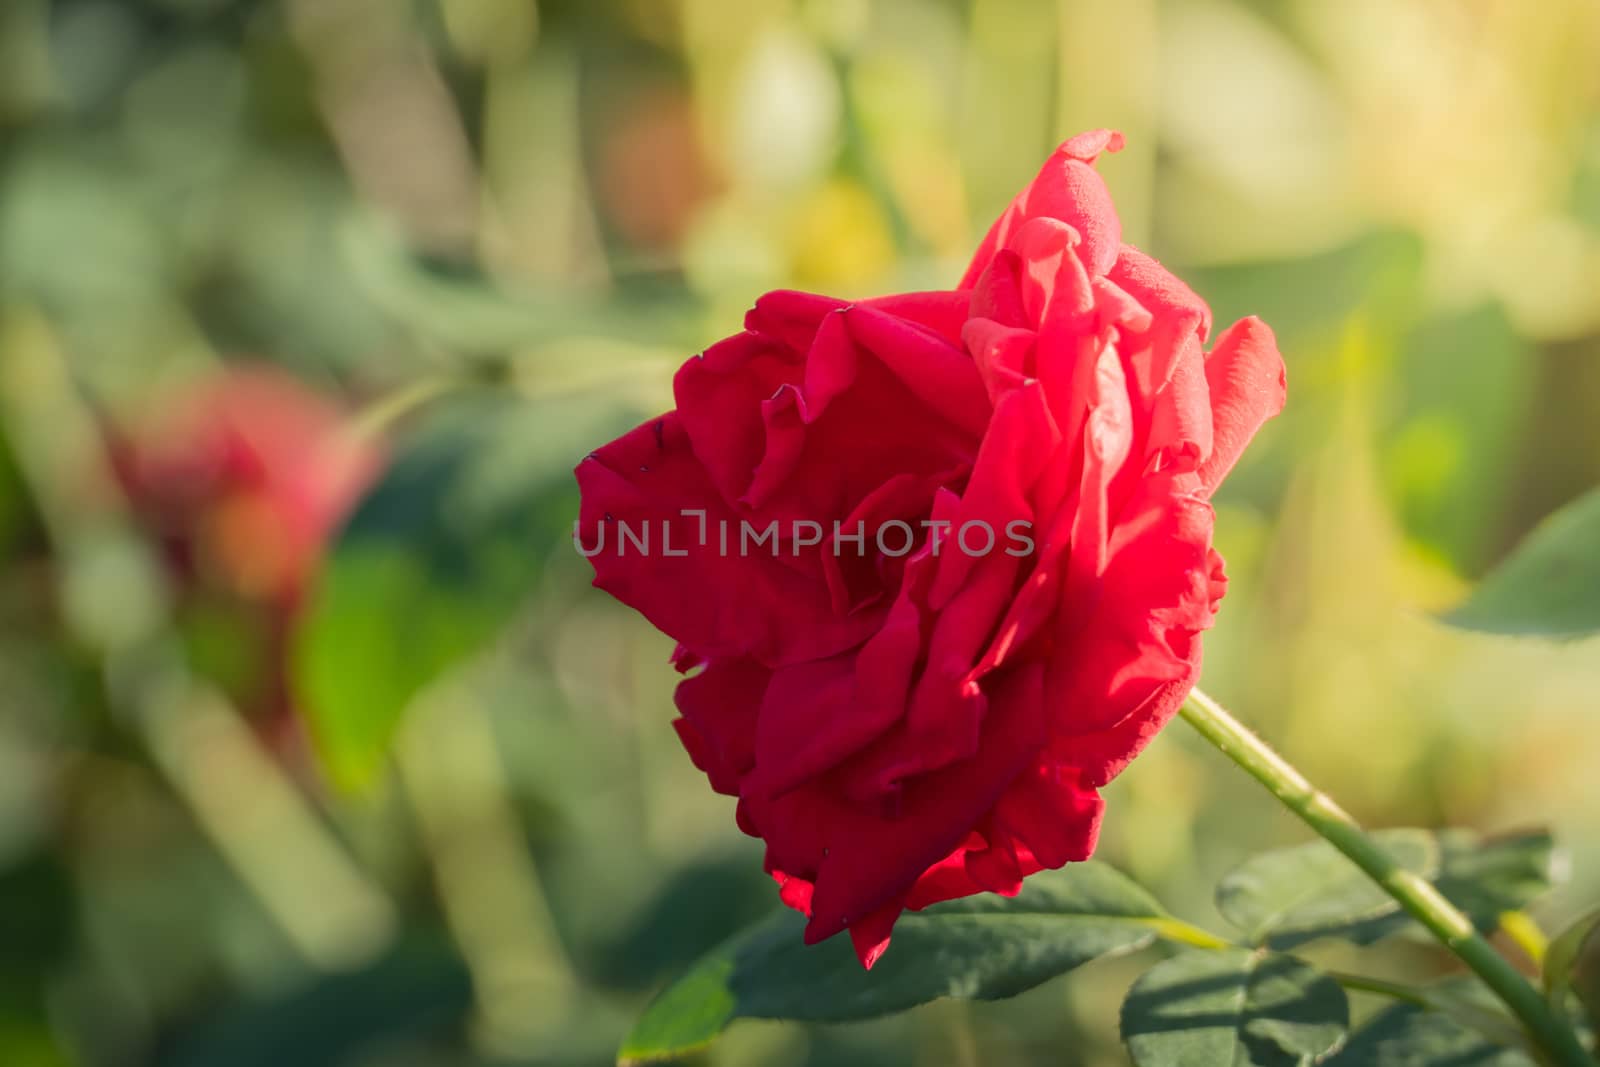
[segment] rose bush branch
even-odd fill
[[[1551,1063],[1566,1067],[1593,1067],[1595,1061],[1585,1051],[1573,1030],[1554,1014],[1544,997],[1480,935],[1470,920],[1422,876],[1400,865],[1365,833],[1356,820],[1207,694],[1195,688],[1181,707],[1180,714],[1212,745],[1269,790],[1285,806],[1327,842],[1355,864],[1464,963],[1502,1000],[1521,1022],[1533,1044]]]

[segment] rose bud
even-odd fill
[[[678,642],[677,733],[714,789],[738,797],[738,825],[766,842],[766,864],[787,904],[809,915],[808,943],[848,930],[865,967],[880,957],[901,910],[985,891],[1014,895],[1027,875],[1090,856],[1103,812],[1099,792],[1169,720],[1199,675],[1201,641],[1225,588],[1209,497],[1261,424],[1283,406],[1285,373],[1270,329],[1252,317],[1225,329],[1206,352],[1210,310],[1188,287],[1120,238],[1120,221],[1093,161],[1122,138],[1097,130],[1064,143],[991,229],[957,290],[857,301],[780,291],[761,297],[740,332],[688,361],[674,379],[677,408],[596,451],[576,468],[583,498],[576,537],[603,587]]]

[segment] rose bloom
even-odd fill
[[[957,289],[851,302],[793,291],[766,294],[746,317],[745,329],[686,362],[674,379],[677,408],[596,451],[576,468],[583,498],[577,536],[601,586],[678,641],[677,733],[714,789],[738,797],[738,825],[766,842],[766,863],[784,902],[808,915],[808,943],[848,930],[865,967],[881,956],[900,912],[983,891],[1014,895],[1028,874],[1091,856],[1104,807],[1098,793],[1169,720],[1199,675],[1201,640],[1226,586],[1208,499],[1263,421],[1282,408],[1285,372],[1270,329],[1252,317],[1227,328],[1204,350],[1212,322],[1206,303],[1154,260],[1121,241],[1119,219],[1093,161],[1122,137],[1096,130],[1063,143],[990,230]],[[718,530],[762,529],[779,521],[775,544],[753,546]],[[979,531],[958,551],[950,533],[966,526],[998,535],[989,552]],[[1032,533],[1024,553],[1003,532],[1019,521]],[[903,555],[901,527],[879,539],[889,523],[910,525],[917,539]],[[818,544],[796,520],[812,520],[826,532]]]
[[[248,680],[252,692],[237,694],[254,716],[284,720],[288,707],[285,665],[289,632],[305,591],[333,534],[382,465],[377,445],[354,434],[340,408],[284,372],[268,365],[235,365],[161,397],[145,418],[110,431],[111,460],[132,512],[160,546],[176,586],[180,608],[223,609],[252,662]]]

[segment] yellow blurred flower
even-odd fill
[[[872,195],[857,182],[847,179],[832,179],[805,196],[790,224],[788,240],[792,273],[799,286],[844,295],[886,274],[896,262],[895,244],[886,219]]]

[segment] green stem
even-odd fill
[[[350,427],[353,434],[362,438],[375,436],[388,430],[394,423],[438,398],[469,385],[469,380],[460,377],[440,376],[419,379],[377,398],[355,416]]]
[[[1376,844],[1344,810],[1216,702],[1196,688],[1182,706],[1181,714],[1207,741],[1268,789],[1281,803],[1362,870],[1484,981],[1519,1019],[1534,1045],[1559,1067],[1596,1067],[1572,1030],[1552,1013],[1544,998],[1476,930],[1471,921],[1423,877],[1402,867]]]

